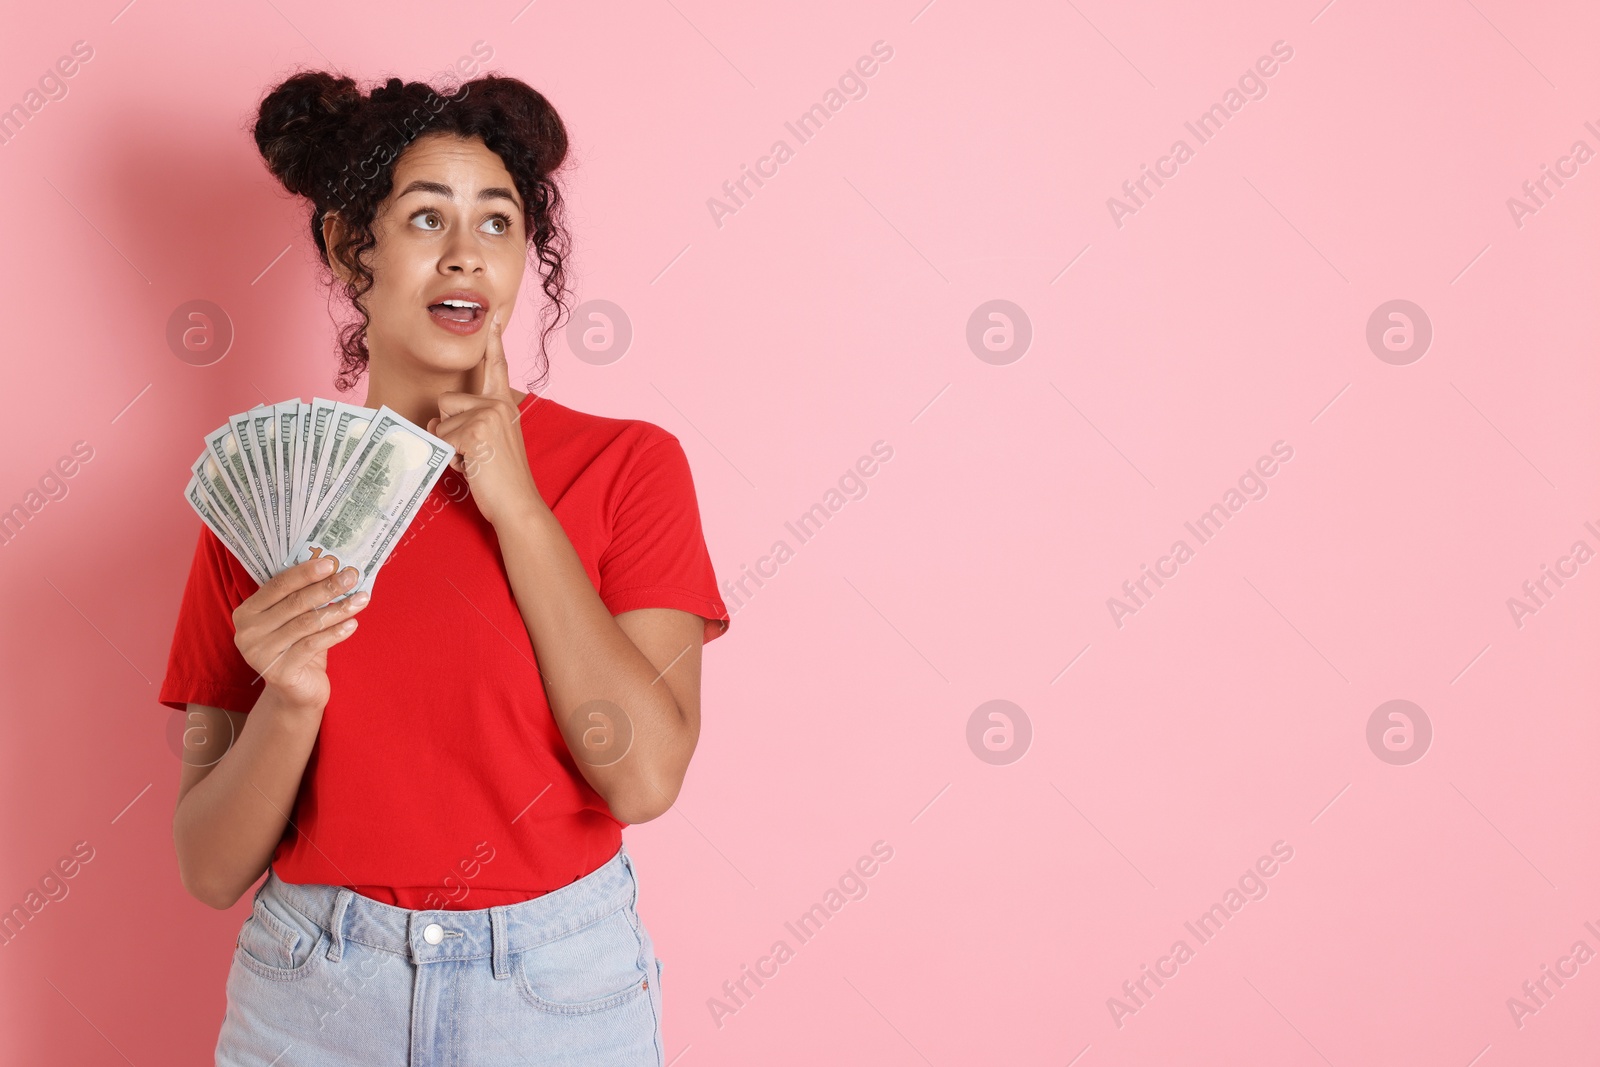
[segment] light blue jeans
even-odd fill
[[[330,1067],[351,1064],[415,1067],[530,1067],[547,1064],[663,1067],[661,963],[637,912],[638,882],[625,845],[600,868],[568,885],[519,904],[466,911],[403,910],[335,886],[285,883],[269,870],[239,935],[226,987],[227,1007],[216,1050],[218,1067]]]

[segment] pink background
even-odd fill
[[[179,769],[156,696],[198,521],[179,497],[204,432],[258,401],[333,393],[332,331],[301,206],[278,191],[246,134],[256,100],[298,64],[337,66],[361,79],[438,74],[483,41],[490,64],[547,92],[570,126],[577,297],[617,303],[635,331],[624,358],[601,366],[556,336],[549,396],[586,411],[655,421],[685,442],[719,579],[732,580],[785,539],[794,551],[707,652],[703,739],[677,808],[626,833],[642,874],[641,912],[665,961],[668,1060],[680,1064],[1554,1064],[1600,1054],[1600,962],[1591,960],[1519,1027],[1506,1002],[1600,926],[1594,644],[1600,565],[1591,561],[1518,627],[1506,602],[1580,540],[1600,550],[1594,359],[1598,159],[1517,225],[1506,202],[1600,124],[1595,12],[1575,2],[1158,4],[662,3],[324,4],[170,5],[42,5],[0,42],[0,105],[9,106],[80,39],[94,55],[1,151],[10,310],[0,507],[11,508],[81,439],[94,455],[0,552],[5,740],[0,907],[10,908],[80,839],[96,856],[0,955],[0,1029],[17,1063],[209,1063],[234,936],[249,902],[219,915],[183,893],[169,833]],[[197,368],[167,347],[167,317],[194,298],[220,304],[237,333],[225,359]],[[1395,698],[1423,708],[1434,733],[1423,759],[1392,765],[1368,747],[1368,718]],[[1396,298],[1421,306],[1434,332],[1422,358],[1396,366],[1367,346],[1368,317]],[[1032,326],[1027,352],[999,366],[968,347],[968,318],[993,298],[1014,302]],[[1280,439],[1294,457],[1204,546],[1184,530]],[[1205,146],[1184,129],[1280,39],[1294,54]],[[806,945],[784,930],[881,839],[894,854]],[[1208,945],[1185,930],[1280,840],[1294,853]],[[808,144],[785,129],[881,39],[894,53]],[[786,529],[882,439],[894,454],[807,544]],[[1197,152],[1120,228],[1106,202],[1183,136]],[[795,155],[719,228],[706,202],[781,137]],[[1182,537],[1196,554],[1119,628],[1106,603]],[[1195,954],[1119,1027],[1106,1002],[1183,937]],[[719,1027],[707,1004],[782,937],[796,954]],[[1011,757],[997,766],[968,744],[969,720],[990,700],[1014,702]],[[529,285],[507,342],[517,383],[532,376],[534,293]]]

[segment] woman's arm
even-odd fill
[[[198,704],[189,704],[178,798],[172,827],[180,874],[185,889],[199,900],[222,911],[232,907],[266,869],[292,810],[306,764],[320,727],[322,708],[307,709],[287,703],[276,690],[265,689],[248,715]]]
[[[181,880],[192,896],[217,909],[230,908],[264,872],[287,823],[331,692],[326,670],[328,649],[354,632],[357,614],[369,599],[364,593],[329,603],[360,580],[352,566],[330,576],[332,559],[310,559],[271,578],[232,612],[236,643],[242,657],[265,683],[249,715],[191,703],[184,737],[183,762],[173,828]]]
[[[653,820],[671,807],[680,790],[699,735],[699,695],[704,621],[699,615],[674,609],[641,609],[612,616],[600,598],[572,544],[552,512],[541,500],[520,517],[510,516],[495,525],[510,584],[542,672],[549,705],[581,773],[621,821],[632,824]]]
[[[504,313],[490,321],[478,385],[472,392],[445,392],[439,398],[440,415],[427,428],[458,449],[451,466],[465,473],[480,513],[494,526],[514,597],[538,658],[548,702],[579,770],[619,820],[630,824],[648,821],[665,812],[676,799],[698,738],[700,667],[704,622],[698,615],[674,609],[646,609],[613,617],[600,598],[569,538],[534,485],[501,338]]]

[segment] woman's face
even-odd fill
[[[503,161],[480,141],[442,133],[420,136],[397,159],[391,193],[379,207],[372,227],[376,243],[368,258],[374,277],[373,287],[361,299],[371,319],[366,333],[372,366],[403,378],[427,378],[432,371],[469,371],[483,359],[490,316],[499,314],[506,323],[514,304],[528,259],[523,205]],[[442,305],[446,299],[478,304],[476,309]]]

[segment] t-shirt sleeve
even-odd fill
[[[210,529],[202,524],[177,618],[166,672],[157,696],[162,705],[183,711],[190,702],[245,713],[251,711],[265,684],[243,658],[234,642],[233,610],[258,587],[254,579]]]
[[[599,596],[613,615],[640,608],[663,607],[685,610],[705,618],[704,643],[726,633],[731,620],[717,588],[710,556],[704,539],[697,498],[688,459],[676,437],[664,431],[665,437],[645,446],[629,466],[621,492],[617,494],[610,541],[599,557]]]

